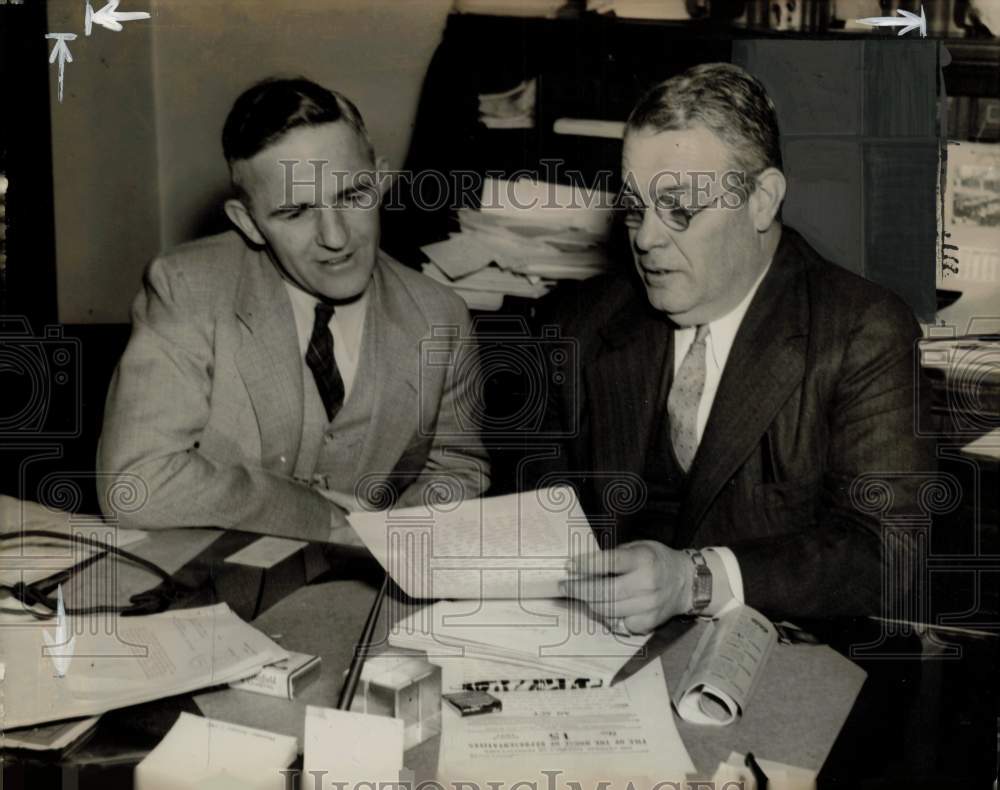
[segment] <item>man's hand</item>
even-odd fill
[[[687,555],[656,541],[645,540],[624,544],[616,549],[577,556],[566,564],[571,577],[560,585],[566,595],[587,602],[593,613],[606,621],[613,631],[625,633],[648,633],[672,617],[689,611],[692,603],[693,564]]]

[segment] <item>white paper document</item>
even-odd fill
[[[600,549],[573,489],[563,486],[516,494],[446,504],[350,514],[349,521],[364,543],[397,584],[412,598],[488,599],[523,599],[560,597],[559,582],[568,577],[564,566],[568,558]]]
[[[403,760],[404,724],[402,719],[351,712],[316,706],[307,706],[305,723],[303,783],[308,779],[309,786],[336,787],[336,783],[347,782],[349,787],[362,783],[372,783],[373,788],[383,783],[399,783]]]
[[[462,717],[448,705],[442,706],[442,731],[438,773],[439,782],[505,782],[509,788],[516,782],[537,782],[538,788],[565,787],[572,781],[585,788],[597,787],[599,782],[608,781],[610,790],[625,790],[630,779],[636,787],[650,788],[662,781],[681,781],[695,769],[676,727],[660,663],[655,660],[624,682],[605,688],[564,691],[520,691],[493,694],[502,702],[502,711],[482,715]]]
[[[420,250],[432,261],[452,280],[464,277],[487,266],[493,259],[489,250],[468,234],[453,234],[447,239],[424,246]]]
[[[225,562],[239,564],[264,569],[268,569],[279,563],[307,545],[305,541],[295,540],[266,535],[225,558]]]
[[[286,784],[285,770],[297,757],[297,740],[293,737],[193,715],[182,712],[176,723],[156,747],[136,766],[134,786],[137,790],[198,790],[205,787],[225,787],[227,782],[247,790],[283,790]]]
[[[777,639],[777,633],[772,623],[752,607],[742,606],[732,610],[710,625],[703,633],[677,688],[677,710],[682,718],[693,723],[723,726],[734,722],[743,712]]]
[[[444,683],[450,685],[521,679],[563,681],[571,687],[608,685],[623,665],[645,645],[651,635],[621,636],[610,632],[605,624],[594,618],[584,603],[571,599],[527,600],[440,601],[417,612],[393,626],[389,636],[390,646],[426,651],[429,660],[442,666]]]
[[[208,607],[173,611],[141,617],[73,618],[75,632],[71,656],[46,645],[42,632],[49,627],[30,624],[5,627],[0,645],[0,658],[6,663],[6,687],[19,689],[17,694],[6,694],[4,727],[11,728],[90,715],[229,682],[253,675],[267,664],[287,658],[288,653],[263,634],[241,620],[224,603]],[[65,676],[58,675],[54,661],[60,658],[65,662]]]

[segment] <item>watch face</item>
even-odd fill
[[[712,584],[712,573],[705,562],[703,557],[698,553],[696,558],[693,554],[692,559],[695,563],[695,573],[693,587],[693,610],[698,613],[703,609],[711,602]]]

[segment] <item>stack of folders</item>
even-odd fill
[[[442,601],[417,612],[396,625],[389,638],[391,646],[426,651],[429,660],[442,666],[445,690],[474,689],[494,691],[600,687],[610,685],[612,679],[630,658],[643,648],[649,636],[621,636],[610,632],[604,624],[594,619],[580,602],[561,599],[534,599],[530,600],[482,600]]]
[[[430,261],[423,268],[425,274],[454,288],[473,309],[499,309],[505,295],[539,299],[556,281],[564,279],[586,279],[606,270],[611,265],[606,244],[611,225],[613,197],[603,191],[525,179],[514,181],[486,178],[478,210],[460,209],[457,216],[461,231],[444,240],[421,248]]]

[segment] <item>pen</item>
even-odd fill
[[[745,764],[751,771],[754,777],[757,790],[767,790],[768,786],[768,779],[762,770],[752,752],[748,752],[745,758]]]
[[[337,706],[339,710],[349,710],[352,704],[360,674],[369,650],[372,636],[388,586],[389,576],[385,573],[382,584],[374,600],[355,650],[344,684],[341,690]]]

